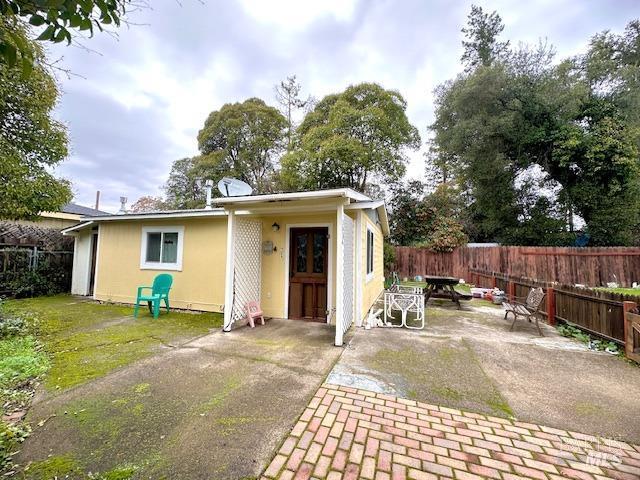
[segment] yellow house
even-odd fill
[[[344,332],[354,323],[360,325],[383,288],[383,238],[390,232],[384,203],[347,188],[329,190],[219,198],[204,209],[113,215],[84,218],[82,223],[63,230],[65,234],[75,236],[75,249],[72,294],[92,295],[97,300],[134,304],[137,286],[150,284],[157,273],[168,272],[175,278],[170,295],[172,306],[182,309],[223,312],[225,331],[244,323],[246,302],[258,300],[266,316],[326,322],[336,326],[335,344],[341,345]]]

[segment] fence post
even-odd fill
[[[495,272],[492,272],[492,288],[494,288],[494,290],[497,286],[497,280],[495,276]]]
[[[623,318],[624,334],[624,338],[625,352],[628,358],[630,358],[630,353],[633,353],[633,338],[631,338],[631,342],[628,341],[628,330],[630,321],[628,321],[627,317],[627,313],[637,307],[636,302],[630,301],[623,301]]]
[[[555,294],[553,286],[546,289],[546,302],[547,320],[549,325],[554,326],[556,323],[556,317],[555,319],[556,313]]]
[[[507,294],[510,299],[513,299],[515,296],[515,286],[513,281],[509,280],[507,284]]]

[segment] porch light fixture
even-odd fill
[[[280,225],[276,222],[275,221],[272,225],[272,230],[275,232],[279,231],[280,227]]]

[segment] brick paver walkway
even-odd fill
[[[465,480],[493,478],[506,480],[528,478],[544,480],[567,478],[597,480],[608,478],[629,480],[640,478],[640,447],[622,442],[520,422],[431,405],[368,391],[325,384],[318,391],[263,475],[263,479],[357,479],[424,479],[453,478]]]

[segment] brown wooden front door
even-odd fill
[[[313,228],[292,228],[290,232],[290,238],[289,305],[289,319],[303,319],[326,321],[327,299],[328,238],[328,229],[324,227],[315,227]]]

